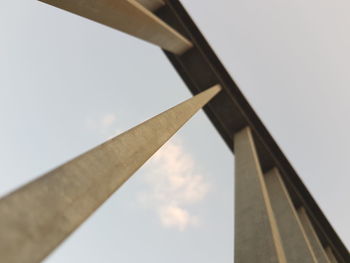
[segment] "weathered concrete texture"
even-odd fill
[[[334,254],[331,248],[329,247],[328,246],[325,250],[326,253],[328,258],[331,263],[338,263],[338,262],[335,256],[334,255]]]
[[[43,259],[87,218],[115,191],[160,148],[170,137],[213,97],[221,90],[220,86],[215,86],[143,123],[52,171],[3,198],[0,201],[0,262],[15,263],[39,262]]]
[[[246,128],[234,135],[235,159],[235,253],[234,257],[236,263],[250,263],[254,262],[265,263],[286,262],[284,253],[279,234],[266,187],[256,151],[250,128]]]
[[[145,7],[150,10],[153,11],[161,7],[161,6],[165,5],[165,4],[164,0],[136,0],[140,3]]]
[[[272,207],[276,220],[286,257],[288,263],[310,263],[314,262],[317,263],[317,261],[310,244],[307,238],[297,214],[296,210],[280,175],[278,170],[275,168],[264,175]]]
[[[322,245],[317,235],[309,218],[304,208],[302,207],[297,210],[297,212],[307,237],[310,242],[310,244],[316,257],[318,263],[330,263],[330,262]]]
[[[135,0],[50,0],[39,0],[41,1],[63,9],[95,21],[124,32],[157,45],[164,49],[176,54],[181,54],[192,47],[192,43],[171,27],[165,23],[144,6]],[[143,1],[149,4],[153,2],[149,1]]]

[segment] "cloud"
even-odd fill
[[[206,196],[209,190],[210,186],[200,171],[191,154],[187,152],[179,139],[169,142],[156,153],[147,164],[145,168],[145,176],[143,177],[149,189],[141,194],[139,199],[142,204],[151,209],[156,213],[163,227],[174,228],[183,231],[190,226],[198,226],[200,221],[199,218],[191,213],[190,208],[202,201]],[[104,139],[108,140],[114,137],[121,132],[116,126],[118,121],[116,114],[108,113],[96,118],[88,118],[86,122],[88,128],[99,135],[103,136]]]
[[[104,137],[104,138],[108,140],[115,137],[117,135],[121,133],[120,128],[119,130],[116,126],[116,122],[117,118],[115,114],[111,113],[107,113],[97,118],[87,118],[86,123],[88,128],[93,131]]]
[[[197,204],[205,198],[209,190],[210,186],[203,175],[199,171],[195,161],[189,153],[185,151],[184,147],[180,141],[170,141],[152,157],[146,168],[146,172],[145,179],[149,187],[148,191],[142,194],[140,199],[147,207],[151,207],[157,214],[161,223],[165,227],[169,227],[176,228],[181,231],[185,230],[189,226],[197,226],[199,222],[199,218],[191,214],[189,208]]]
[[[109,127],[115,122],[116,118],[117,117],[113,114],[106,114],[106,115],[102,117],[101,122],[101,124],[105,127]]]
[[[194,225],[198,223],[197,218],[193,216],[190,215],[189,212],[182,208],[177,206],[167,205],[169,206],[164,206],[160,208],[159,213],[160,219],[162,224],[166,227],[175,227],[182,231],[189,225]]]

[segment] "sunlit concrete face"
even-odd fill
[[[220,86],[216,86],[176,106],[137,126],[45,175],[0,200],[0,253],[2,261],[12,263],[39,262],[44,258],[61,242],[71,233],[137,170],[178,130],[201,108],[221,90]]]

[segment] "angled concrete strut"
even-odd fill
[[[220,86],[216,86],[168,110],[131,129],[111,140],[46,174],[5,197],[0,200],[0,261],[8,263],[32,263],[41,261],[85,220],[138,169],[179,129],[199,110],[221,90]]]
[[[149,10],[145,6],[153,9],[161,6],[162,1],[140,1],[142,4],[134,0],[39,0],[41,1],[87,18],[100,23],[111,27],[147,41],[157,45],[164,49],[176,54],[181,54],[183,53],[192,47],[192,43],[156,16]]]

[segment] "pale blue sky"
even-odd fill
[[[109,28],[36,1],[13,0],[0,2],[0,196],[121,132],[191,96],[187,89],[160,50],[156,47]],[[260,0],[240,1],[224,0],[206,1],[182,0],[185,5],[244,93],[292,163],[330,221],[346,244],[350,246],[350,212],[346,208],[350,200],[349,188],[350,108],[350,64],[349,1],[303,0],[290,1]],[[199,113],[184,127],[158,156],[148,163],[59,248],[45,261],[49,263],[62,262],[184,262],[233,262],[233,158],[227,147],[203,113]],[[179,182],[182,187],[173,192],[174,185]]]

